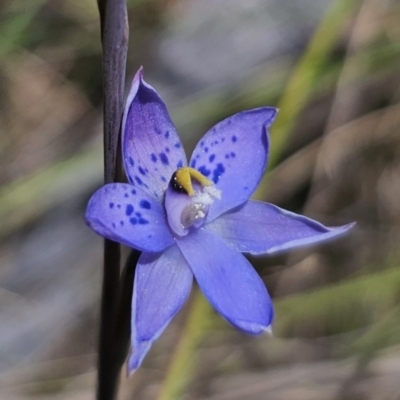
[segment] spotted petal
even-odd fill
[[[125,171],[130,182],[139,187],[160,201],[164,192],[173,173],[179,167],[186,166],[186,157],[175,127],[169,115],[165,105],[153,87],[146,83],[143,79],[143,72],[141,68],[134,78],[127,100],[123,118],[123,132],[122,143]]]
[[[249,201],[240,209],[226,214],[206,226],[207,228],[220,236],[237,250],[241,252],[247,252],[253,254],[266,254],[297,247],[319,243],[343,234],[353,227],[353,223],[338,227],[332,228],[326,227],[318,222],[304,216],[287,211],[271,204],[255,201]]]
[[[136,268],[134,291],[132,302],[132,348],[128,364],[128,371],[131,373],[139,367],[144,357],[150,348],[153,341],[157,339],[186,300],[191,290],[193,275],[186,261],[177,246],[172,246],[161,254],[142,253]]]
[[[272,303],[264,284],[254,269],[244,256],[224,243],[219,237],[201,228],[188,235],[177,240],[178,246],[189,264],[198,283],[205,295],[219,313],[235,326],[244,331],[251,334],[259,334],[267,330],[272,321],[273,315]]]
[[[142,251],[146,251],[155,252],[160,251],[173,244],[174,240],[167,225],[166,218],[162,205],[145,192],[128,184],[117,183],[115,184],[109,184],[102,187],[94,193],[89,202],[85,217],[87,223],[95,232],[104,237],[124,244]]]
[[[265,107],[242,112],[234,115],[222,121],[213,127],[200,141],[194,151],[190,162],[190,166],[197,169],[204,175],[213,181],[223,194],[221,200],[215,202],[210,209],[208,219],[211,221],[219,215],[245,202],[251,195],[258,185],[266,167],[268,148],[267,128],[272,122],[276,114],[276,109]]]

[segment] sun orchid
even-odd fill
[[[238,113],[220,122],[208,131],[197,145],[188,164],[183,147],[165,105],[155,90],[143,80],[143,72],[141,68],[134,77],[124,112],[122,130],[122,147],[125,170],[129,182],[104,185],[92,196],[87,207],[86,220],[89,226],[100,235],[142,251],[136,270],[132,303],[131,338],[131,351],[128,363],[129,373],[138,368],[154,340],[159,336],[182,306],[189,295],[194,277],[206,297],[217,311],[234,326],[247,333],[257,335],[269,330],[273,317],[273,305],[264,284],[249,262],[241,253],[266,254],[323,241],[341,234],[350,229],[352,224],[330,228],[306,217],[289,212],[267,203],[249,200],[264,174],[268,153],[268,129],[276,115],[276,109],[267,106]]]

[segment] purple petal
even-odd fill
[[[259,334],[267,330],[272,321],[273,315],[272,303],[264,284],[256,272],[243,255],[228,246],[217,236],[202,227],[192,233],[177,240],[178,246],[189,264],[196,279],[203,292],[218,312],[222,314],[227,320],[240,329],[251,334]]]
[[[123,118],[123,133],[122,145],[125,170],[130,183],[134,184],[161,201],[164,192],[172,175],[179,167],[186,166],[186,156],[175,127],[169,115],[165,105],[155,90],[143,80],[143,70],[139,69],[135,76],[128,96]]]
[[[136,269],[132,307],[132,322],[131,337],[132,348],[128,363],[128,370],[130,374],[139,367],[144,357],[150,348],[153,341],[156,340],[185,302],[190,292],[193,278],[192,272],[177,246],[172,246],[161,254],[142,253]]]
[[[200,141],[195,148],[190,162],[190,166],[197,169],[208,178],[212,180],[221,191],[222,200],[216,201],[210,209],[208,220],[213,220],[219,215],[245,202],[251,195],[258,185],[266,167],[268,151],[268,143],[267,128],[272,122],[276,114],[276,109],[265,107],[242,112],[234,115],[222,121],[213,127]]]
[[[313,244],[333,238],[346,232],[354,226],[354,223],[334,228],[328,228],[318,222],[306,217],[287,211],[268,203],[253,201],[249,201],[240,209],[226,214],[206,226],[209,229],[221,236],[225,241],[233,245],[235,249],[241,252],[247,252],[253,254],[266,254],[301,246]]]
[[[87,223],[95,232],[104,237],[124,244],[142,251],[146,251],[155,252],[163,250],[174,243],[173,237],[169,229],[164,211],[162,205],[145,192],[128,184],[116,183],[105,185],[95,192],[89,201],[85,217]]]

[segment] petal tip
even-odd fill
[[[136,73],[133,80],[135,82],[139,80],[141,81],[143,80],[144,70],[143,66],[140,66],[140,67]]]
[[[346,230],[347,229],[348,230],[353,228],[357,223],[355,220],[354,222],[352,222],[344,226]]]
[[[91,223],[89,215],[88,216],[89,212],[87,210],[83,218],[85,222],[85,223],[88,227],[93,229]]]
[[[352,222],[341,226],[335,227],[331,227],[327,228],[329,231],[338,233],[336,234],[338,235],[345,234],[357,224],[357,222]]]
[[[153,341],[145,341],[137,343],[135,349],[131,349],[127,365],[127,372],[128,376],[132,376],[135,372],[140,366],[144,358],[150,349],[152,342]]]
[[[279,111],[279,109],[274,107],[265,107],[265,110],[269,112],[270,114],[269,118],[268,119],[265,123],[264,125],[266,129],[267,128],[270,127],[276,118],[277,115]]]
[[[126,115],[132,102],[136,96],[137,93],[140,87],[144,82],[143,76],[144,74],[144,70],[142,65],[138,70],[134,76],[126,102],[125,111]],[[126,118],[124,115],[124,119],[123,126],[125,126]]]
[[[126,377],[129,378],[134,375],[137,370],[137,368],[131,368],[128,362],[126,370]]]
[[[272,337],[273,335],[272,324],[268,325],[268,326],[264,328],[264,333],[267,334],[267,335]]]
[[[239,329],[248,334],[253,335],[259,335],[265,333],[272,335],[271,321],[267,324],[262,324],[255,322],[246,321],[240,320],[235,320],[237,321],[230,320],[231,323]],[[270,317],[268,317],[268,319],[273,319]]]
[[[95,228],[95,217],[93,216],[94,206],[96,201],[96,197],[100,189],[99,188],[92,196],[89,200],[85,213],[83,217],[84,220],[87,226],[93,230],[97,233],[96,229]]]

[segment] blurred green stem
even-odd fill
[[[188,314],[184,332],[172,360],[168,373],[168,378],[163,383],[158,400],[165,400],[180,398],[186,387],[187,383],[187,376],[185,373],[192,371],[196,360],[195,355],[207,329],[212,320],[212,311],[208,303],[200,291],[196,288]]]
[[[338,0],[333,3],[313,36],[307,49],[295,67],[281,98],[279,105],[280,113],[273,127],[271,148],[269,164],[273,166],[277,163],[293,128],[301,112],[304,108],[314,87],[317,78],[336,42],[342,30],[346,18],[354,9],[360,0]],[[212,310],[201,294],[197,291],[193,303],[174,357],[160,392],[158,400],[173,400],[181,398],[193,372],[194,362],[198,346],[205,337],[206,331],[198,328],[204,326],[205,322],[211,320]],[[266,191],[265,183],[258,191],[255,197],[263,198]]]
[[[288,139],[300,115],[308,101],[313,91],[319,76],[326,65],[327,59],[334,48],[347,20],[347,16],[355,10],[361,0],[338,0],[333,2],[314,34],[306,50],[294,68],[278,105],[280,111],[274,124],[271,136],[273,151],[270,155],[269,162],[270,168],[276,165]]]
[[[10,53],[14,51],[22,45],[24,41],[24,38],[28,36],[27,29],[32,21],[45,3],[47,0],[34,0],[36,1],[24,2],[11,2],[7,5],[2,5],[5,9],[0,10],[6,14],[8,8],[14,7],[20,12],[14,12],[13,18],[5,19],[2,22],[0,30],[0,60],[4,60]]]

